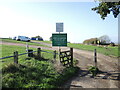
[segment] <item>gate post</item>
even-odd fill
[[[95,66],[97,69],[97,53],[95,48],[94,50],[94,58]]]
[[[73,48],[70,48],[71,58],[71,66],[73,66]]]
[[[28,57],[33,57],[33,50],[32,49],[28,49]]]

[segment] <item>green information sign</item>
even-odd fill
[[[52,34],[52,46],[67,46],[67,33],[62,33],[60,34]]]

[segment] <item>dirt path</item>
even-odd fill
[[[81,68],[81,70],[79,72],[77,77],[74,77],[70,79],[64,87],[71,88],[118,88],[118,77],[117,79],[118,75],[118,60],[117,58],[113,58],[108,56],[102,55],[104,54],[98,54],[100,53],[97,54],[98,68],[104,73],[98,74],[95,78],[91,78],[91,74],[88,71],[88,66],[94,65],[93,58],[93,52],[80,50],[76,49],[74,49],[74,56],[78,61],[78,62],[77,66]]]
[[[72,78],[68,81],[66,83],[64,86],[64,87],[71,88],[69,89],[74,88],[117,88],[118,86],[118,74],[119,72],[120,73],[119,71],[118,73],[118,60],[117,58],[113,58],[108,56],[102,55],[104,54],[97,53],[98,68],[104,73],[98,74],[95,78],[91,78],[91,74],[88,71],[88,66],[94,65],[93,56],[93,52],[89,51],[86,51],[77,49],[73,49],[74,54],[74,58],[78,61],[77,66],[81,68],[80,69],[77,76],[76,76]],[[50,47],[52,48],[47,47],[43,47],[39,46],[29,45],[29,47],[37,48],[40,47],[43,49],[54,50],[58,50],[58,47]],[[22,46],[26,46],[25,44],[15,43],[2,42],[2,44]],[[62,50],[67,50],[70,48],[66,47],[61,47]],[[46,44],[42,43],[42,44],[50,46],[50,44]]]

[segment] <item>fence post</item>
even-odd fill
[[[97,53],[95,48],[94,50],[94,58],[95,66],[97,69]]]
[[[56,49],[54,52],[54,60],[56,60]]]
[[[37,50],[37,54],[38,58],[42,59],[41,58],[41,48],[38,48]]]
[[[28,57],[33,57],[33,50],[32,49],[28,49]]]
[[[73,66],[73,48],[70,48],[71,56],[71,66]]]
[[[18,64],[18,51],[15,51],[14,54],[14,63]]]

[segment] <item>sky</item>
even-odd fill
[[[83,0],[78,2],[78,0],[63,0],[67,2],[59,2],[59,0],[56,2],[54,2],[54,0],[51,1],[53,2],[49,2],[46,0],[43,2],[39,0],[26,0],[16,1],[12,0],[6,1],[8,0],[2,0],[4,1],[0,2],[0,28],[1,34],[0,32],[0,37],[12,37],[20,35],[23,36],[33,37],[39,35],[45,40],[49,40],[49,39],[52,35],[52,33],[59,33],[57,32],[56,31],[56,23],[63,22],[64,24],[64,29],[62,33],[67,33],[67,41],[74,43],[81,43],[85,40],[91,38],[99,38],[100,36],[107,35],[110,37],[111,41],[117,43],[118,41],[118,18],[114,18],[112,14],[112,13],[108,15],[108,17],[104,20],[101,19],[99,14],[98,14],[90,9],[94,7],[95,7],[99,4],[96,2],[93,1],[95,0],[85,0],[83,3]]]

